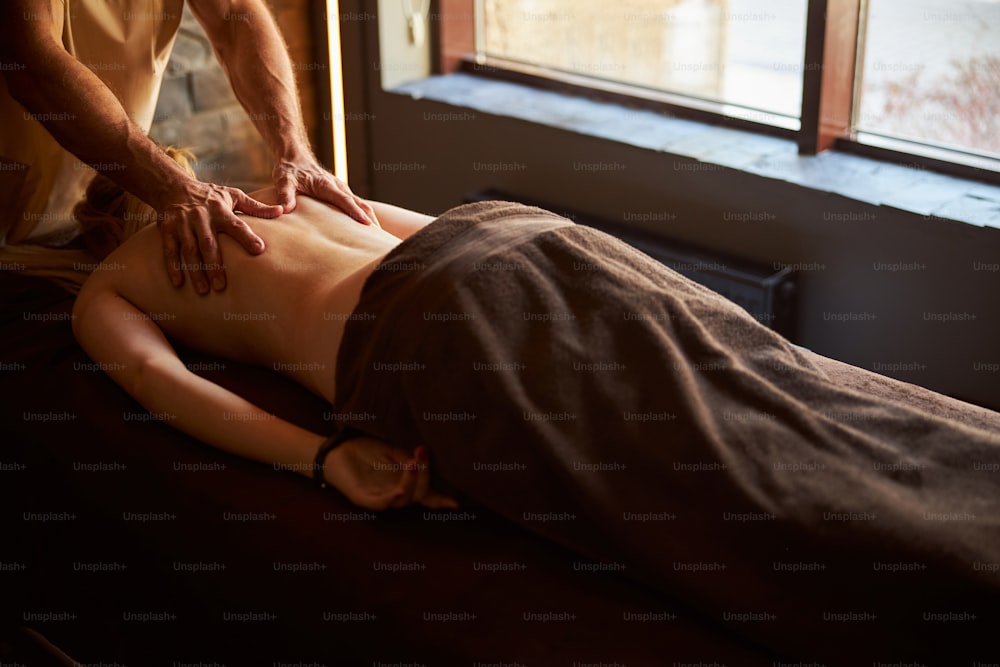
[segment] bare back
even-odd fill
[[[273,220],[241,216],[266,243],[266,252],[256,256],[249,255],[228,236],[218,235],[228,285],[225,290],[199,297],[187,282],[182,288],[173,288],[163,267],[160,234],[152,227],[140,231],[107,257],[101,269],[91,276],[85,287],[113,289],[155,322],[169,339],[210,354],[271,368],[288,376],[328,401],[333,401],[336,358],[345,323],[357,304],[364,281],[380,260],[401,240],[378,227],[359,224],[342,212],[311,198],[299,196],[296,210]]]

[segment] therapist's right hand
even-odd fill
[[[240,189],[195,181],[183,190],[183,194],[164,206],[158,219],[166,268],[172,284],[178,288],[183,286],[186,274],[198,294],[206,295],[213,289],[220,292],[226,288],[226,274],[217,234],[225,234],[231,237],[249,254],[256,255],[265,251],[265,243],[235,212],[239,212],[262,218],[274,218],[282,215],[283,209],[281,205],[267,205],[252,198]]]

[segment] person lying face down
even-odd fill
[[[957,608],[977,614],[981,624],[997,623],[1000,579],[969,564],[1000,561],[1000,476],[969,473],[971,461],[1000,465],[1000,414],[937,404],[903,387],[895,397],[867,391],[868,377],[831,378],[816,356],[796,348],[736,305],[609,236],[542,210],[502,201],[457,206],[436,219],[373,202],[383,227],[363,227],[327,205],[303,197],[297,210],[278,221],[245,219],[272,249],[260,257],[229,251],[229,240],[220,238],[227,271],[237,277],[226,291],[200,298],[176,290],[145,258],[160,251],[155,230],[146,227],[125,238],[83,285],[75,309],[74,332],[87,353],[148,410],[176,416],[169,423],[212,446],[309,475],[318,472],[355,504],[378,510],[416,502],[432,507],[455,507],[454,499],[432,490],[428,459],[453,496],[478,504],[592,561],[624,563],[627,575],[781,654],[832,665],[923,660],[947,650],[943,665],[971,662],[985,650],[979,624],[927,622],[926,615]],[[190,372],[173,351],[169,339],[210,354],[278,369],[326,400],[343,419],[333,439],[273,418],[240,397]],[[98,216],[88,227],[115,246],[118,220]],[[926,564],[926,575],[887,575],[876,564]],[[325,445],[346,438],[324,461]]]
[[[279,463],[312,477],[314,454],[327,437],[265,414],[254,405],[187,370],[168,341],[174,340],[214,355],[267,367],[288,369],[285,374],[331,403],[335,393],[333,370],[345,320],[355,306],[364,280],[387,252],[434,218],[373,201],[382,225],[362,226],[337,208],[303,195],[296,209],[277,220],[243,218],[270,248],[258,256],[240,252],[231,238],[220,235],[220,249],[227,274],[242,278],[231,282],[228,289],[199,298],[173,288],[166,273],[148,258],[160,252],[155,211],[102,177],[96,177],[76,212],[87,248],[104,263],[84,282],[74,308],[74,334],[94,361],[116,361],[111,377],[150,411],[176,414],[175,426],[212,446],[262,462]],[[411,451],[359,436],[339,445],[326,462],[324,479],[358,504],[376,510],[417,502],[432,507],[454,507],[454,501],[430,490],[426,450],[420,446]],[[277,200],[274,187],[255,193],[268,202]],[[168,150],[184,166],[191,155]],[[373,473],[372,461],[390,462]],[[222,418],[240,413],[240,420]]]

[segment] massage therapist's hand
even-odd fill
[[[415,502],[435,509],[447,508],[454,509],[459,507],[454,500],[431,489],[427,451],[425,447],[417,447],[412,454],[403,449],[392,446],[379,439],[362,436],[347,440],[331,452],[326,462],[325,468],[327,481],[333,485],[353,503],[364,508],[377,511],[393,508],[400,508]]]
[[[291,212],[297,207],[296,194],[300,192],[335,206],[362,224],[378,226],[378,219],[370,204],[353,193],[345,182],[324,169],[314,158],[298,162],[284,161],[276,165],[272,173],[273,178],[278,195],[278,200],[285,213]]]
[[[208,294],[211,288],[220,291],[226,288],[226,278],[217,233],[225,233],[235,240],[249,253],[255,255],[265,251],[264,242],[245,222],[235,215],[235,211],[263,218],[273,218],[282,214],[282,206],[264,204],[250,197],[239,189],[200,182],[194,182],[162,209],[159,224],[167,270],[174,287],[182,287],[186,273],[199,294]]]

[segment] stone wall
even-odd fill
[[[244,188],[250,190],[270,183],[272,157],[243,108],[238,102],[203,30],[186,6],[182,23],[163,82],[154,121],[150,135],[160,143],[193,149],[200,160],[194,169],[201,180]],[[293,0],[269,0],[269,4],[288,47],[297,81],[307,129],[311,137],[315,136],[316,76],[328,76],[328,64],[313,57],[314,43],[310,27],[309,3]]]

